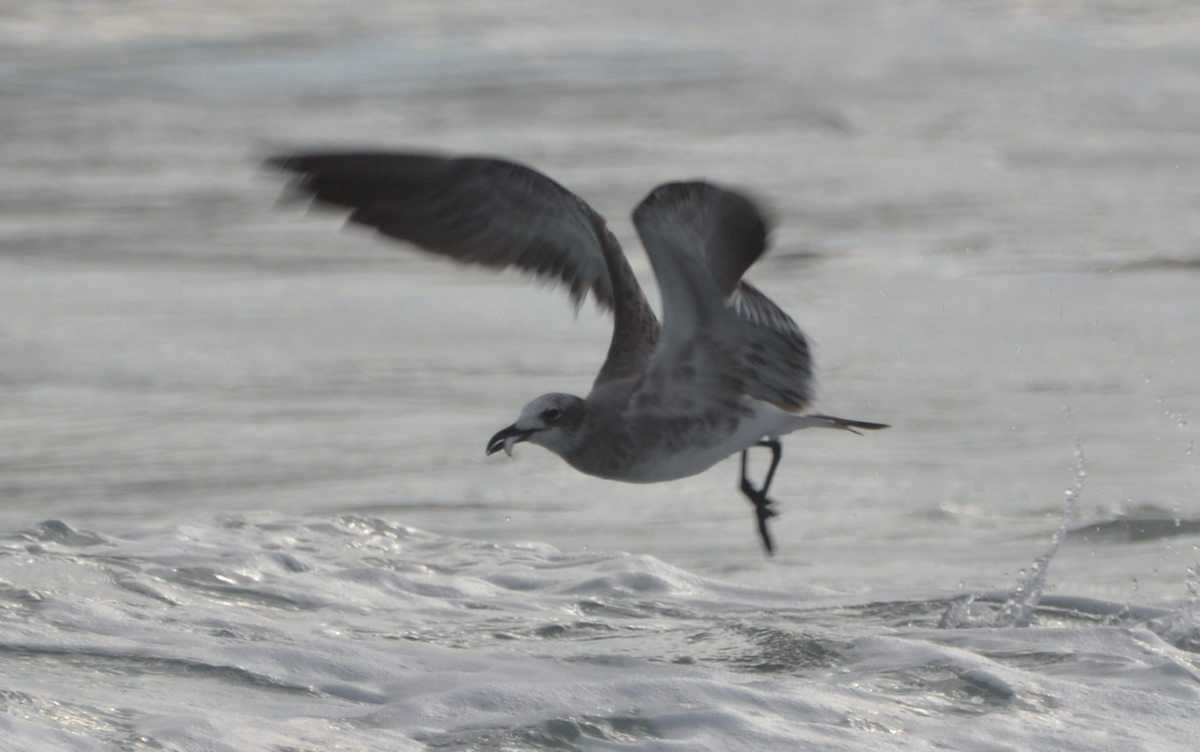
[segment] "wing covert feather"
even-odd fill
[[[672,402],[675,410],[687,405],[726,404],[745,395],[791,410],[802,410],[811,402],[814,382],[810,348],[801,330],[787,314],[740,276],[766,251],[767,226],[760,212],[746,197],[704,182],[668,183],[653,190],[634,212],[634,222],[651,259],[663,297],[663,337],[653,360],[646,389],[664,391],[648,398],[651,403]]]
[[[600,306],[614,312],[614,330],[607,358],[595,383],[642,374],[654,350],[661,329],[615,236],[609,230],[604,219],[583,200],[542,173],[516,163],[490,157],[449,157],[420,153],[361,151],[357,152],[294,152],[269,158],[266,164],[294,175],[290,190],[317,203],[351,210],[349,221],[377,229],[380,233],[462,262],[499,269],[514,266],[541,278],[565,284],[577,309],[590,291]]]

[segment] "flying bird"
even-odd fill
[[[539,171],[504,159],[374,151],[317,151],[280,154],[265,160],[268,166],[292,175],[290,191],[317,204],[350,210],[349,221],[457,261],[500,269],[514,267],[566,286],[577,310],[589,293],[615,320],[606,359],[586,397],[555,393],[539,396],[523,408],[515,423],[497,432],[485,445],[488,455],[526,441],[553,451],[578,471],[601,478],[636,483],[664,482],[700,473],[727,457],[741,452],[740,490],[754,506],[758,532],[768,555],[775,550],[767,522],[777,514],[767,494],[782,456],[780,436],[805,428],[877,430],[888,426],[808,412],[814,396],[814,367],[807,337],[786,313],[742,277],[767,248],[768,227],[762,213],[745,195],[703,181],[669,182],[654,188],[634,209],[632,218],[659,284],[662,301],[661,325],[642,291],[620,245],[603,218],[584,201]],[[747,477],[747,455],[751,447],[769,448],[772,461],[760,488]]]

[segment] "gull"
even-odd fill
[[[777,514],[767,494],[782,456],[780,437],[800,429],[877,430],[888,426],[808,412],[814,397],[814,368],[808,341],[793,319],[742,276],[767,248],[768,227],[762,212],[742,194],[704,181],[670,182],[655,187],[635,208],[631,217],[650,261],[661,291],[662,325],[642,291],[620,245],[601,216],[579,197],[535,169],[500,158],[383,151],[297,151],[269,157],[265,165],[291,175],[290,195],[310,198],[314,204],[350,210],[349,221],[456,261],[500,269],[514,267],[566,286],[577,311],[589,293],[615,320],[606,358],[587,397],[556,393],[541,395],[525,406],[515,423],[497,432],[485,445],[488,456],[524,441],[546,448],[586,475],[633,483],[653,483],[693,476],[741,452],[740,489],[754,507],[758,533],[768,556],[775,547],[766,522]],[[747,474],[747,456],[751,447],[769,448],[772,461],[760,487],[754,487]]]

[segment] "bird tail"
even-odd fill
[[[820,414],[810,414],[797,417],[802,422],[795,428],[807,428],[812,427],[819,428],[842,429],[861,435],[861,431],[866,430],[874,431],[889,428],[888,424],[875,423],[841,418]]]

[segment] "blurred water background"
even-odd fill
[[[1090,749],[1123,733],[1130,749],[1188,749],[1196,733],[1200,502],[1194,415],[1200,391],[1200,9],[1183,0],[640,2],[110,2],[0,2],[0,664],[0,725],[20,749],[622,748],[912,748],[1010,738],[1017,748]],[[606,350],[610,321],[516,276],[469,270],[348,230],[339,216],[276,206],[281,181],[257,167],[262,155],[292,146],[379,146],[504,155],[544,170],[604,213],[648,287],[653,282],[627,213],[657,182],[700,177],[747,188],[766,202],[778,223],[771,252],[747,277],[790,312],[817,344],[821,411],[894,425],[871,436],[791,435],[776,484],[778,556],[763,559],[733,460],[688,480],[642,488],[585,478],[534,446],[486,459],[483,443],[537,393],[586,392]],[[1019,584],[1043,586],[1062,613],[1032,610]],[[1063,546],[1030,575],[1065,523]]]

